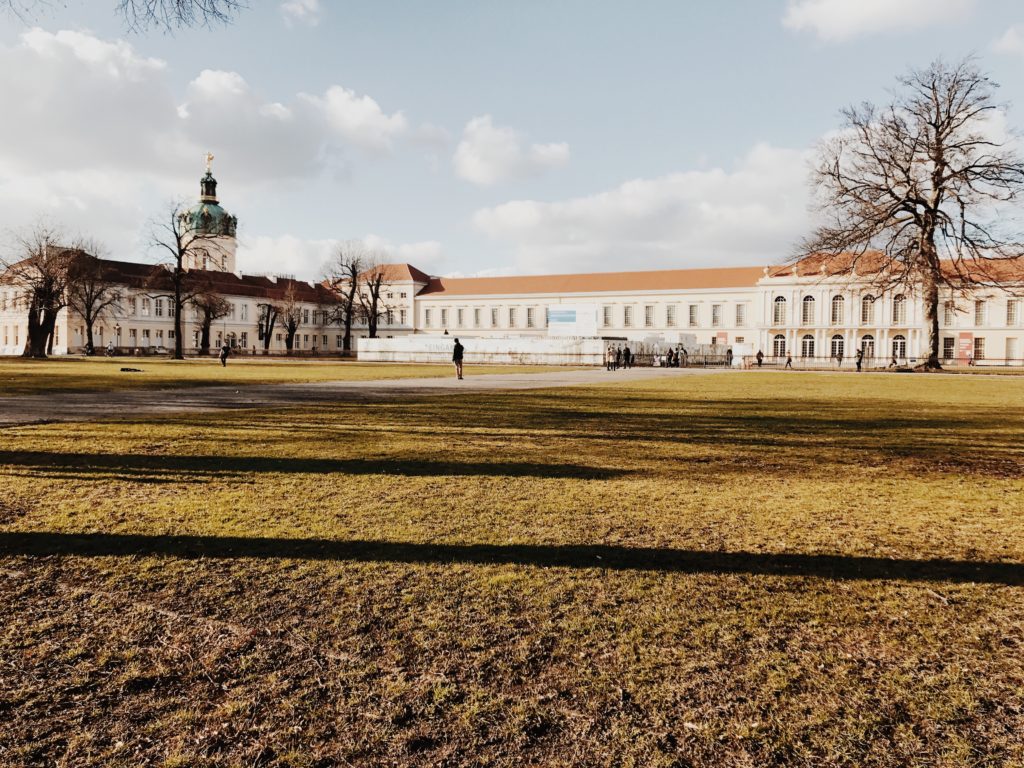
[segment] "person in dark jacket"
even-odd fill
[[[226,343],[221,346],[219,358],[221,363],[222,367],[226,367],[226,362],[230,352],[230,346]]]
[[[628,369],[632,367],[632,355],[630,350],[627,345],[623,350],[623,365],[624,369]]]
[[[756,361],[758,368],[762,367],[763,363],[763,359],[764,357],[763,353],[760,349],[756,355]]]
[[[456,339],[455,337],[452,360],[459,380],[463,380],[463,366],[464,348],[457,337]]]

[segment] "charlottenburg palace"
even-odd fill
[[[923,304],[913,288],[878,292],[869,275],[832,274],[825,265],[803,262],[784,267],[758,266],[501,277],[453,278],[431,276],[409,264],[385,264],[378,337],[448,333],[463,337],[547,335],[549,311],[561,305],[592,306],[596,312],[597,334],[609,338],[669,345],[695,337],[698,344],[761,350],[767,358],[850,358],[858,348],[870,359],[912,362],[926,355],[928,336]],[[220,206],[211,172],[201,179],[201,199],[183,214],[186,226],[214,237],[217,247],[206,251],[202,262],[184,265],[205,272],[214,288],[229,304],[228,314],[212,324],[210,347],[227,344],[240,351],[285,353],[286,333],[278,328],[266,344],[262,338],[261,307],[289,296],[301,308],[293,346],[299,354],[342,352],[343,334],[331,311],[335,296],[323,285],[279,277],[245,275],[236,269],[236,220]],[[1005,280],[944,297],[940,313],[941,355],[945,360],[983,364],[1024,364],[1023,262],[1005,264]],[[103,260],[107,273],[122,286],[122,298],[94,324],[94,347],[99,350],[111,345],[124,354],[158,352],[174,347],[173,303],[146,282],[154,266],[135,262]],[[9,282],[0,284],[0,355],[22,354],[27,333],[23,291]],[[86,344],[84,320],[66,309],[61,312],[51,341],[54,354],[79,353]],[[199,347],[198,313],[188,312],[185,349]],[[356,323],[353,336],[367,336],[367,325]]]

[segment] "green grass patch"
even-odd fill
[[[27,360],[20,358],[0,358],[0,396],[36,394],[223,385],[352,381],[453,376],[453,367],[448,365],[369,363],[336,360],[312,361],[231,359],[225,368],[215,359],[192,359],[181,361],[164,359],[119,357],[108,359],[65,359]],[[466,366],[466,375],[525,372],[540,372],[565,369],[540,366]],[[133,368],[139,371],[122,372],[120,368]]]
[[[1024,381],[978,377],[777,375],[753,373],[695,376],[595,387],[223,413],[11,428],[0,431],[0,760],[13,764],[184,765],[1006,766],[1024,761]]]

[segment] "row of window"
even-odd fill
[[[695,328],[700,327],[700,304],[689,304],[687,317],[688,327]],[[656,305],[650,304],[644,306],[644,314],[643,327],[657,327]],[[677,305],[673,304],[665,305],[664,327],[677,327]],[[721,327],[723,323],[723,304],[711,304],[711,314],[710,323],[711,327]],[[602,310],[602,327],[608,328],[614,326],[614,307],[610,305],[603,305]],[[633,305],[622,305],[622,327],[634,327]],[[744,327],[746,323],[746,304],[735,304],[735,327]]]
[[[905,325],[907,321],[907,298],[901,294],[893,297],[892,302],[891,325]],[[875,307],[878,299],[871,295],[866,295],[861,298],[860,324],[871,324],[875,322]],[[816,299],[812,296],[805,296],[801,302],[801,324],[812,325],[816,320]],[[842,325],[845,314],[845,297],[836,294],[831,300],[830,322],[835,325]],[[773,301],[773,324],[777,326],[785,325],[787,317],[787,298],[778,295]],[[974,327],[987,326],[989,301],[982,299],[974,300]],[[1020,314],[1020,300],[1013,298],[1006,301],[1006,326],[1011,327],[1018,325]],[[943,325],[948,327],[954,325],[957,308],[954,301],[946,301],[943,308]]]
[[[500,307],[489,307],[485,316],[484,308],[476,307],[471,310],[456,308],[453,319],[450,308],[428,308],[424,308],[423,323],[425,328],[441,327],[468,328],[499,328],[502,315]],[[525,328],[546,327],[547,320],[546,313],[534,307],[525,307]],[[601,309],[601,326],[607,328],[615,326],[615,305],[604,305]],[[635,327],[634,305],[622,305],[621,310],[621,327]],[[656,305],[644,305],[643,327],[657,328]],[[519,307],[505,307],[506,328],[519,328]],[[677,327],[677,305],[665,305],[664,326]],[[723,304],[712,304],[711,309],[711,327],[720,327],[723,322]],[[699,305],[691,303],[688,307],[688,327],[700,327]],[[735,309],[735,325],[742,328],[746,323],[746,304],[736,304]],[[486,327],[483,323],[485,318],[490,322]],[[449,323],[454,319],[454,324]]]
[[[907,357],[907,343],[904,335],[895,335],[891,341],[891,356],[901,361]],[[972,359],[977,361],[984,360],[986,356],[985,337],[973,337],[969,353]],[[810,358],[815,356],[816,342],[814,335],[807,334],[800,339],[800,357]],[[845,357],[845,337],[837,334],[830,339],[830,357],[835,359]],[[957,357],[957,339],[953,337],[942,337],[942,358],[950,361]],[[875,338],[871,335],[863,335],[860,340],[860,348],[865,358],[875,358]],[[776,357],[785,357],[787,353],[787,344],[785,335],[778,334],[773,337],[772,353]],[[1017,359],[1017,339],[1007,339],[1006,359]]]

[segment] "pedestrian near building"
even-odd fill
[[[623,350],[623,365],[624,369],[628,369],[632,367],[632,355],[630,350],[627,345]]]
[[[861,372],[862,368],[863,358],[863,350],[859,348],[856,352],[855,357],[856,368],[857,372]]]
[[[760,349],[756,355],[756,361],[758,368],[762,367],[763,363],[763,359],[764,357],[763,353]]]
[[[787,353],[787,357],[785,365],[785,369],[791,369],[793,368],[792,363],[792,355]]]
[[[606,369],[613,372],[615,364],[615,354],[613,349],[610,345],[606,351]]]
[[[220,349],[220,353],[219,357],[222,367],[226,367],[226,362],[228,357],[230,353],[230,348],[228,344],[224,343]]]
[[[457,337],[456,339],[455,337],[452,360],[455,368],[458,380],[463,380],[463,366],[464,348]]]

